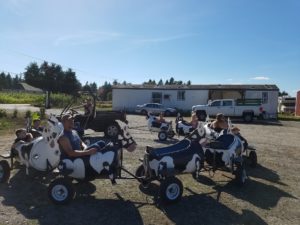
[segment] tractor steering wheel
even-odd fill
[[[70,111],[72,116],[76,115],[74,114],[79,114],[78,111],[74,110],[76,109],[70,108],[69,111]]]

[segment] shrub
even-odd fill
[[[31,118],[32,114],[33,113],[29,110],[27,110],[25,114],[25,118]]]
[[[0,109],[0,118],[8,117],[7,116],[7,114],[6,110],[2,109]]]
[[[14,109],[13,113],[12,118],[17,118],[18,114],[18,110],[16,109]]]
[[[45,119],[45,109],[46,108],[42,107],[40,109],[40,119]]]

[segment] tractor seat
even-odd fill
[[[191,145],[191,141],[187,139],[185,139],[179,142],[174,145],[166,147],[158,148],[152,148],[148,146],[147,147],[146,151],[151,155],[155,157],[155,156],[159,156],[166,155],[181,151],[187,150]]]

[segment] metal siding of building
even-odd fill
[[[138,104],[150,103],[152,100],[152,92],[162,92],[162,104],[166,107],[175,107],[184,110],[191,110],[193,105],[203,104],[207,104],[208,98],[208,90],[185,90],[185,100],[177,100],[177,94],[179,90],[171,90],[153,89],[149,90],[149,89],[143,90],[145,89],[113,89],[112,94],[112,106],[113,110],[121,110],[125,109],[128,111],[134,111],[134,110]],[[164,99],[164,95],[168,95],[171,97],[168,99]]]
[[[167,107],[175,107],[184,110],[191,110],[192,105],[207,104],[208,100],[209,90],[181,89],[166,89],[157,87],[157,88],[142,89],[126,88],[117,88],[113,89],[112,96],[113,100],[112,104],[113,110],[121,110],[125,109],[129,111],[134,111],[136,105],[141,104],[148,103],[152,101],[152,92],[162,92],[162,104]],[[245,90],[245,98],[257,98],[262,99],[262,92],[268,92],[268,103],[263,105],[266,112],[272,117],[277,115],[278,101],[278,90]],[[180,90],[185,91],[185,101],[177,100],[177,94]],[[164,95],[169,95],[170,99],[164,99]]]

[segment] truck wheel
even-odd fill
[[[48,188],[48,196],[49,198],[54,204],[59,205],[64,205],[68,203],[73,199],[75,195],[75,191],[72,184],[70,180],[66,178],[59,178],[50,183],[50,184]]]
[[[170,204],[178,202],[181,199],[183,191],[183,187],[182,183],[178,178],[174,177],[169,177],[167,178],[161,182],[159,193],[159,195],[163,203]]]
[[[109,125],[108,125],[105,130],[105,132],[104,130],[105,136],[106,136],[110,138],[114,138],[118,136],[119,132],[119,127],[117,123],[113,123]]]
[[[243,116],[244,121],[248,123],[251,122],[252,122],[253,118],[253,114],[251,113],[245,113]]]
[[[148,115],[147,111],[146,110],[142,110],[141,113],[143,115]]]
[[[206,112],[201,111],[196,113],[199,120],[201,121],[205,121],[207,116]]]
[[[161,141],[165,141],[166,140],[168,136],[166,131],[160,131],[158,134],[158,139]]]
[[[0,183],[6,183],[8,180],[10,176],[10,167],[7,161],[5,160],[1,160],[0,163]]]

